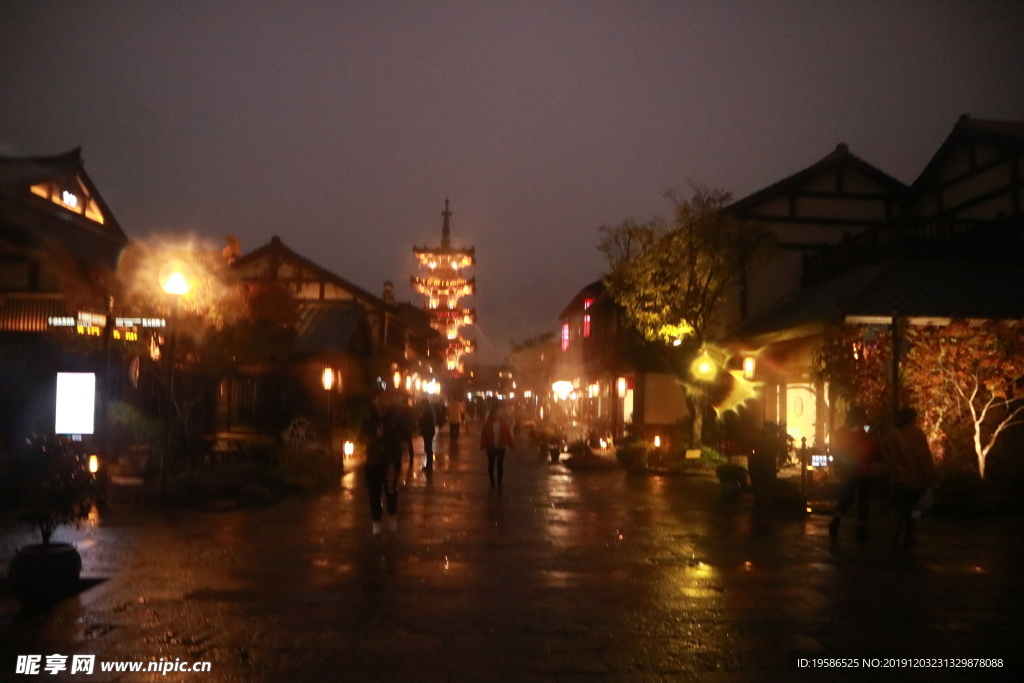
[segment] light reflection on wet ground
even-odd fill
[[[113,506],[84,528],[71,532],[83,555],[86,575],[109,579],[48,615],[3,630],[0,667],[21,650],[96,654],[111,660],[178,657],[215,663],[204,681],[351,680],[686,680],[703,672],[731,671],[744,680],[787,679],[786,653],[871,656],[905,653],[932,656],[951,654],[1001,655],[1024,634],[1024,599],[1018,585],[1024,569],[1019,522],[925,522],[920,546],[907,554],[883,543],[829,545],[824,517],[759,514],[746,499],[732,504],[719,500],[716,481],[697,476],[647,477],[616,471],[575,473],[531,455],[509,454],[504,492],[492,492],[471,430],[456,453],[442,438],[432,478],[406,465],[397,532],[372,537],[361,476],[347,475],[337,492],[282,502],[268,509],[204,513],[186,510],[158,512]],[[28,535],[14,529],[0,536],[5,560]]]

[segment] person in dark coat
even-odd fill
[[[364,474],[368,493],[373,535],[381,534],[381,523],[385,506],[388,514],[388,526],[393,531],[397,530],[398,494],[398,475],[401,465],[403,447],[411,439],[412,425],[406,418],[407,398],[403,392],[389,390],[376,396],[372,407],[361,428],[361,433],[366,449],[366,459]]]
[[[481,449],[486,452],[488,464],[488,471],[491,488],[497,487],[500,492],[502,485],[506,450],[514,445],[510,425],[503,407],[500,402],[494,402],[486,419],[481,428]]]

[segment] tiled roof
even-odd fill
[[[797,337],[818,332],[830,323],[842,319],[844,314],[841,306],[866,289],[883,271],[885,267],[872,267],[830,280],[821,285],[802,290],[780,302],[775,307],[739,323],[726,335],[731,339],[754,340],[765,342]]]
[[[984,142],[1006,150],[1024,151],[1024,121],[975,119],[965,114],[959,120],[942,144],[914,182],[912,188],[912,198],[920,194],[933,180],[936,173],[955,150],[965,142]]]
[[[851,153],[846,144],[840,143],[833,151],[814,164],[765,188],[734,202],[726,210],[741,216],[762,203],[779,196],[785,196],[802,187],[810,180],[842,168],[854,169],[871,179],[885,189],[895,198],[902,198],[908,191],[907,185]]]
[[[919,317],[1001,319],[1024,319],[1024,266],[984,263],[931,263],[900,260],[858,271],[801,291],[772,309],[739,324],[728,334],[729,338],[763,343],[812,334],[832,323],[841,322],[847,315],[868,316],[891,316],[894,312],[901,316]]]
[[[49,157],[0,157],[0,222],[9,239],[58,249],[72,255],[81,262],[92,266],[115,267],[120,253],[128,242],[127,237],[85,170],[80,147],[66,153]],[[47,200],[34,196],[29,190],[30,186],[43,181],[62,179],[74,176],[82,184],[103,215],[103,222],[97,222],[75,213],[56,207]]]
[[[342,354],[360,352],[360,332],[364,330],[365,311],[362,307],[353,305],[328,305],[305,308],[300,315],[297,340],[294,351],[296,355]]]
[[[938,264],[930,263],[897,263],[889,268],[847,304],[847,313],[858,315],[890,315],[896,310],[901,315],[928,317],[1002,319],[1024,319],[1024,267],[995,263]]]
[[[341,277],[289,248],[276,234],[270,242],[235,260],[232,264],[232,268],[236,271],[252,262],[271,256],[290,262],[296,263],[314,273],[325,281],[334,283],[351,293],[356,297],[378,309],[386,310],[395,308],[379,297]]]
[[[24,184],[32,184],[64,174],[77,172],[82,166],[81,149],[77,148],[63,154],[49,157],[8,157],[0,156],[0,187]]]

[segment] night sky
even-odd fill
[[[605,263],[596,249],[599,226],[671,213],[661,191],[697,182],[744,196],[810,165],[846,141],[852,152],[906,183],[913,182],[963,112],[979,118],[1024,120],[1024,2],[979,0],[576,2],[397,2],[156,0],[51,2],[0,1],[0,155],[48,155],[82,146],[86,169],[131,239],[157,234],[193,235],[220,247],[226,234],[236,235],[247,253],[278,234],[293,249],[374,294],[392,279],[399,300],[418,300],[407,282],[415,269],[412,246],[439,243],[444,198],[451,198],[454,243],[476,247],[480,360],[498,360],[510,342],[557,329],[557,315],[579,289],[600,276]]]

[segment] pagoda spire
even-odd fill
[[[451,238],[450,240],[451,228],[450,219],[452,214],[449,208],[449,199],[445,198],[445,209],[442,213],[443,218],[441,247],[446,250],[451,248]]]

